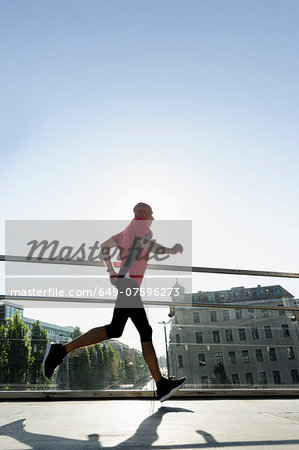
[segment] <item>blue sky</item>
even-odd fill
[[[0,250],[4,253],[4,219],[126,219],[131,217],[132,206],[139,201],[151,203],[157,219],[193,219],[193,265],[298,271],[298,121],[298,21],[299,5],[297,1],[73,1],[20,1],[0,2],[1,81],[1,171],[2,183],[0,235]],[[195,275],[192,290],[219,288],[245,284],[263,284],[265,280],[245,280]],[[269,283],[279,282],[299,296],[298,281],[273,280]]]

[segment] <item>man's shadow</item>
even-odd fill
[[[184,412],[193,413],[195,412],[184,408],[172,407],[160,407],[157,412],[147,418],[141,423],[133,436],[119,444],[114,448],[118,448],[134,446],[142,446],[147,448],[151,447],[154,442],[158,439],[158,435],[157,430],[161,422],[164,415],[168,413],[179,413]]]
[[[103,447],[99,439],[101,437],[97,433],[88,435],[88,440],[83,440],[67,438],[44,434],[32,433],[25,430],[25,419],[21,419],[0,427],[0,436],[7,436],[29,446],[35,450],[45,450],[65,448],[76,449],[86,448],[93,449],[117,449],[135,447],[140,449],[145,448],[150,448],[154,442],[158,439],[158,435],[157,431],[158,427],[161,423],[163,416],[168,413],[178,413],[185,412],[192,413],[195,412],[184,408],[168,407],[160,407],[155,413],[143,420],[133,436],[113,447]]]

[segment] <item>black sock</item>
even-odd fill
[[[163,383],[165,380],[166,379],[162,377],[156,384],[158,388],[158,385],[163,384]]]

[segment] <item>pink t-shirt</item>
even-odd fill
[[[153,234],[148,225],[148,221],[140,218],[134,218],[131,223],[127,226],[125,230],[120,233],[113,236],[112,237],[120,251],[120,256],[121,262],[120,273],[125,270],[125,263],[130,264],[130,259],[134,257],[134,253],[136,256],[136,252],[132,253],[133,249],[138,249],[138,238],[145,238],[146,235],[150,239],[152,238]],[[140,286],[147,266],[149,254],[142,249],[133,263],[128,272],[130,277],[134,279],[138,284]]]

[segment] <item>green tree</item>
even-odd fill
[[[70,389],[89,389],[90,371],[90,359],[88,349],[86,347],[75,350],[68,355],[69,361],[69,371]]]
[[[90,389],[90,379],[91,377],[90,372],[91,364],[90,360],[90,356],[88,348],[84,347],[85,348],[80,348],[70,353],[68,356],[69,383],[70,389]],[[70,338],[74,339],[83,334],[78,326],[74,328]]]
[[[148,376],[148,372],[144,368],[145,364],[143,358],[137,358],[132,354],[129,361],[123,360],[119,353],[109,343],[102,343],[75,350],[68,355],[68,377],[70,389],[103,389],[116,386],[121,382],[126,380],[131,382],[135,382],[139,379]],[[75,327],[70,338],[74,339],[82,334],[80,327]],[[61,377],[58,377],[58,385],[63,387],[66,383],[61,373]]]
[[[136,365],[137,373],[137,377],[138,377],[136,381],[139,382],[146,381],[150,379],[151,375],[147,365],[143,357],[143,356],[136,355],[134,358],[134,364]]]
[[[131,349],[124,359],[125,381],[130,384],[132,383],[137,386],[147,381],[150,377],[150,373],[148,368],[144,360],[143,356],[136,354],[134,350]]]
[[[102,374],[104,381],[104,387],[112,387],[118,384],[121,380],[123,372],[123,362],[118,352],[115,351],[110,344],[102,344],[103,360],[103,370]]]
[[[8,353],[9,349],[8,342],[7,333],[7,329],[5,325],[1,325],[0,328],[0,384],[4,384],[8,383]]]
[[[92,345],[92,346],[87,347],[89,354],[90,363],[89,378],[89,389],[97,390],[97,382],[99,378],[98,367],[98,355],[96,350],[96,346]]]
[[[71,338],[72,340],[81,335],[82,335],[82,331],[81,333],[80,327],[76,326],[71,334]]]
[[[30,377],[30,381],[32,384],[45,383],[42,371],[42,362],[47,348],[48,342],[48,337],[47,330],[43,329],[39,321],[33,323],[31,330],[31,354]]]
[[[105,386],[105,369],[104,362],[103,345],[97,343],[94,347],[97,355],[96,362],[96,364],[93,371],[95,373],[93,374],[94,380],[94,389],[103,389]]]
[[[27,325],[22,320],[18,312],[16,312],[12,319],[8,319],[7,324],[8,350],[7,360],[8,362],[8,379],[9,383],[18,383],[22,384],[27,382],[27,376],[30,363],[30,354],[31,348],[30,343],[30,339],[28,335],[29,329]]]

